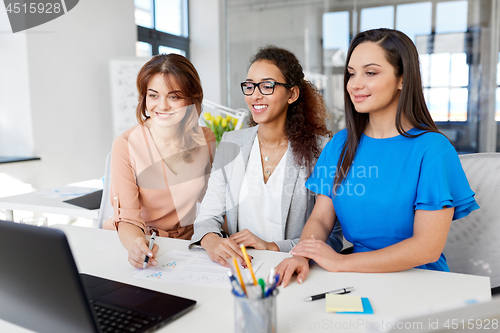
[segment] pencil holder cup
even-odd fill
[[[234,320],[235,322],[235,333],[277,333],[276,298],[279,292],[276,288],[272,294],[264,298],[251,298],[235,296]]]

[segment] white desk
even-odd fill
[[[301,286],[294,282],[284,289],[280,289],[277,301],[278,332],[364,332],[370,324],[385,322],[408,315],[422,313],[473,299],[485,300],[490,298],[490,278],[458,274],[412,269],[404,272],[381,274],[351,273],[330,273],[317,266],[312,268],[305,282]],[[63,225],[57,225],[67,234],[79,271],[192,299],[198,302],[193,310],[163,328],[158,332],[233,332],[233,295],[226,289],[141,280],[133,278],[135,269],[127,263],[127,254],[114,231]],[[347,286],[356,287],[352,294],[369,298],[374,310],[375,315],[354,315],[326,313],[324,300],[305,302],[304,298],[311,295]],[[257,273],[257,277],[263,277],[288,254],[283,253],[249,250],[250,255],[265,262]],[[175,249],[187,251],[187,241],[177,240],[158,237],[159,256]],[[27,332],[26,330],[0,320],[0,332]]]
[[[93,224],[96,228],[99,211],[98,209],[92,210],[83,208],[64,202],[65,201],[89,193],[99,190],[99,188],[93,188],[73,186],[65,186],[57,188],[32,192],[24,194],[0,198],[0,209],[5,209],[6,213],[6,219],[13,221],[13,211],[18,210],[29,211],[37,213],[48,213],[93,219]]]

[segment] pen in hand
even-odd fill
[[[150,239],[149,244],[149,250],[153,250],[151,249],[153,248],[156,236],[156,234],[157,233],[153,232]],[[143,264],[143,268],[144,270],[147,266],[148,265],[149,257],[147,254],[146,256]]]
[[[326,294],[346,294],[351,292],[351,291],[355,289],[352,287],[345,287],[347,288],[343,288],[335,290],[334,290],[324,293],[315,295],[305,298],[305,301],[312,301],[324,298],[326,297]]]

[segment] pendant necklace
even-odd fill
[[[283,148],[281,147],[288,143],[288,141],[285,142],[280,145],[271,153],[266,155],[263,151],[262,147],[263,147],[259,139],[260,148],[261,146],[261,151],[264,156],[263,157],[264,161],[266,161],[266,162],[270,160],[270,157],[278,151],[278,149]]]
[[[149,131],[154,141],[158,141],[168,146],[172,145],[174,150],[174,152],[169,154],[170,155],[165,156],[165,152],[160,151],[157,144],[155,143],[155,144],[160,155],[162,159],[167,160],[174,161],[172,160],[176,160],[180,157],[179,153],[183,150],[181,148],[172,142],[168,142],[163,140],[157,136],[155,136],[153,130],[149,127]]]
[[[149,127],[149,131],[152,137],[155,141],[157,140],[162,143],[168,146],[172,145],[177,148],[181,148],[175,144],[171,142],[164,141],[161,137],[155,135],[152,129],[150,128]]]
[[[275,166],[277,159],[284,147],[287,145],[283,144],[276,148],[274,152],[264,157],[264,161],[269,161],[269,156],[273,155],[274,153],[279,152],[275,157],[271,164],[267,166],[265,166],[264,170],[265,176],[270,177],[272,173],[272,171],[271,171]],[[266,158],[267,156],[267,160]]]

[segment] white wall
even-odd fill
[[[225,0],[189,0],[190,40],[190,59],[197,70],[201,79],[205,98],[219,104],[226,105],[226,95],[225,91],[226,83],[226,53],[225,42]]]
[[[105,157],[110,150],[113,138],[109,74],[109,60],[125,56],[135,56],[135,45],[137,34],[134,18],[134,2],[119,0],[86,0],[79,2],[77,6],[66,14],[41,26],[15,34],[5,32],[6,7],[0,6],[2,32],[0,36],[0,65],[15,65],[15,73],[7,72],[8,80],[18,80],[15,75],[19,72],[26,73],[29,79],[29,86],[14,95],[7,103],[3,101],[0,105],[0,114],[17,110],[21,104],[23,110],[29,108],[28,101],[31,106],[31,116],[35,155],[42,159],[37,161],[0,164],[0,173],[6,173],[39,189],[62,185],[73,182],[101,177],[104,172]],[[16,121],[29,123],[29,119],[25,117]],[[26,44],[26,50],[22,50],[23,38]],[[11,61],[13,57],[19,60],[13,64]]]
[[[0,130],[0,153],[4,156],[28,156],[33,154],[33,139],[31,125],[30,99],[28,98],[30,94],[28,74],[27,39],[27,34],[20,34],[4,33],[11,30],[10,24],[5,10],[0,10]],[[26,124],[21,129],[18,125],[19,123]]]
[[[0,172],[32,185],[37,189],[49,188],[79,181],[102,177],[105,158],[111,147],[113,136],[109,63],[111,59],[135,56],[135,43],[137,39],[137,30],[134,18],[134,0],[86,0],[79,2],[77,6],[66,14],[41,26],[17,34],[7,33],[10,28],[4,7],[0,6],[0,65],[3,77],[7,72],[6,79],[1,80],[0,122],[8,112],[18,113],[15,123],[23,124],[25,139],[33,138],[34,152],[41,160],[35,161],[0,164]],[[191,59],[200,74],[206,98],[215,102],[225,104],[226,69],[225,48],[225,0],[190,0],[190,21]],[[13,87],[9,91],[9,98],[5,100],[5,86]]]

